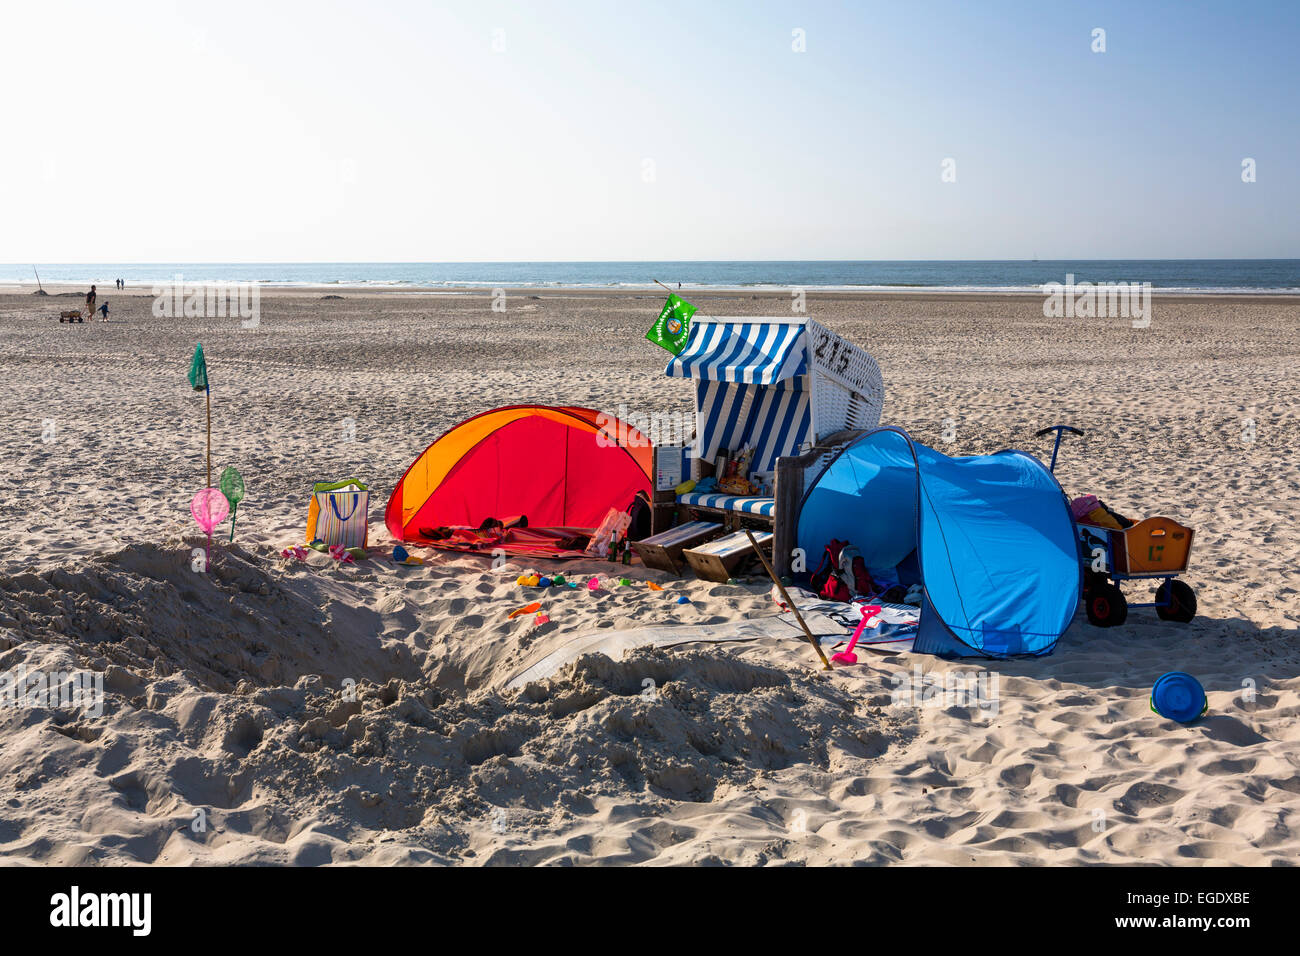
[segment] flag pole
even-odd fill
[[[212,488],[211,439],[211,392],[205,357],[202,350],[202,345],[198,342],[192,359],[188,379],[193,390],[203,389],[205,393],[206,423],[206,484],[202,493],[206,500],[211,498],[205,493]],[[205,571],[212,541],[211,528],[206,528]],[[204,521],[199,521],[200,525],[204,527]],[[198,516],[195,512],[195,519],[198,520]]]
[[[210,383],[206,382],[206,362],[205,364],[205,400],[207,416],[207,483],[205,487],[209,489],[212,487],[211,476],[211,418]],[[210,528],[207,535],[207,546],[205,550],[205,571],[210,565],[210,555],[212,539]]]
[[[674,290],[673,290],[657,279],[652,280],[657,284],[658,284],[667,291],[671,294],[675,294]]]

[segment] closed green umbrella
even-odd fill
[[[237,505],[245,497],[245,488],[243,479],[239,472],[231,465],[223,471],[220,477],[219,486],[220,490],[229,502],[231,513],[231,528],[230,541],[233,541]]]

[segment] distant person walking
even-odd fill
[[[96,300],[97,296],[96,287],[93,283],[85,298],[86,312],[87,318],[91,318],[96,310]]]

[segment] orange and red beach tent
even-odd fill
[[[433,442],[413,463],[395,489],[385,511],[386,526],[398,541],[440,544],[424,530],[444,528],[479,528],[486,519],[527,516],[529,528],[595,529],[611,507],[628,508],[638,491],[650,492],[654,451],[643,434],[612,416],[586,408],[521,405],[489,410],[462,422]]]

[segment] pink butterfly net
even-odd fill
[[[201,490],[195,494],[191,502],[191,514],[197,524],[210,537],[213,529],[229,515],[229,503],[226,497],[219,489],[210,487]]]

